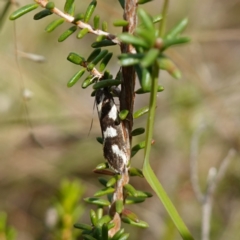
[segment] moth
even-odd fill
[[[98,114],[103,140],[103,150],[104,156],[108,163],[110,168],[115,172],[120,174],[126,171],[129,159],[128,158],[123,129],[123,125],[119,118],[118,114],[119,112],[113,98],[113,96],[108,88],[104,88],[96,91],[95,98]]]

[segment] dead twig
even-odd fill
[[[202,217],[201,240],[209,240],[209,238],[211,223],[210,224],[211,219],[213,199],[214,194],[219,183],[222,179],[231,161],[236,153],[236,149],[230,149],[226,157],[221,161],[218,172],[216,168],[210,168],[208,173],[208,177],[206,191],[203,193],[200,188],[198,178],[198,166],[197,162],[198,152],[198,146],[199,138],[201,134],[205,127],[201,124],[197,129],[193,135],[191,143],[190,154],[190,171],[191,181],[194,193],[198,201],[202,207]]]

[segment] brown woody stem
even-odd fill
[[[131,157],[131,134],[133,123],[133,110],[135,95],[134,91],[135,85],[135,71],[134,67],[130,66],[131,67],[122,67],[122,81],[120,99],[120,110],[128,110],[129,112],[128,117],[123,122],[123,133],[124,131],[126,141],[125,142],[126,146],[125,146],[128,151],[129,161]],[[116,226],[109,231],[109,235],[112,236],[121,228],[121,216],[116,212],[115,205],[115,200],[120,200],[125,201],[125,195],[123,190],[123,186],[129,182],[128,169],[123,173],[121,179],[117,183],[115,187],[116,190],[114,194],[112,204],[110,209],[110,213],[113,217],[113,221]],[[123,28],[123,32],[133,33],[136,27],[137,19],[137,0],[125,0],[124,15],[124,19],[129,22],[128,26]],[[136,51],[133,46],[125,44],[121,44],[121,53],[132,53]]]

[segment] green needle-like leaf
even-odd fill
[[[95,0],[93,0],[89,5],[86,11],[84,19],[84,22],[88,23],[96,7],[97,3],[97,1]]]
[[[137,136],[142,134],[146,131],[145,130],[144,128],[136,128],[138,129],[134,129],[131,134],[133,136]]]
[[[128,21],[121,19],[113,21],[113,25],[116,27],[121,27],[128,26],[129,22],[128,24]]]
[[[101,163],[97,165],[96,169],[98,169],[99,170],[108,168],[108,164],[106,163]]]
[[[92,235],[83,234],[82,236],[83,240],[97,240],[97,239],[91,236]]]
[[[82,38],[88,33],[88,28],[85,28],[81,30],[80,31],[77,36],[77,38],[81,39]]]
[[[159,57],[157,60],[158,65],[160,69],[166,70],[171,76],[177,79],[180,79],[181,77],[181,72],[178,68],[173,61],[166,57]]]
[[[136,176],[144,178],[142,177],[144,177],[142,171],[139,169],[131,167],[128,171],[130,176]]]
[[[103,144],[103,138],[101,137],[97,137],[96,140],[101,144]]]
[[[150,37],[146,39],[152,39],[152,44],[154,43],[155,37],[155,28],[153,22],[151,18],[143,9],[139,8],[138,11],[138,15],[142,23],[143,27],[148,34],[149,36]]]
[[[95,211],[91,209],[90,212],[90,217],[92,225],[95,226],[97,223],[97,216]]]
[[[50,10],[54,9],[55,5],[55,3],[53,2],[48,2],[46,6],[46,9]]]
[[[116,176],[119,176],[117,175],[113,177],[110,179],[109,178],[109,182],[108,180],[106,184],[107,187],[111,187],[114,186],[117,181],[117,180]]]
[[[67,30],[58,38],[58,42],[62,42],[75,32],[77,30],[77,26],[73,26],[71,27]]]
[[[102,185],[106,187],[107,182],[108,182],[105,178],[99,177],[98,180]]]
[[[136,222],[132,220],[131,219],[126,217],[122,217],[122,221],[125,223],[135,226],[143,228],[148,228],[149,226],[146,222],[142,221]]]
[[[123,235],[125,230],[123,228],[121,229],[115,233],[115,234],[112,239],[113,240],[118,240],[121,235]]]
[[[106,87],[116,86],[122,83],[121,82],[120,80],[109,79],[105,79],[107,80],[103,80],[93,85],[93,89],[100,89]]]
[[[137,197],[137,192],[135,188],[130,184],[126,184],[125,183],[124,188],[131,196]]]
[[[100,239],[104,240],[108,240],[108,226],[105,222],[102,227],[102,238]]]
[[[134,46],[138,47],[149,48],[150,46],[148,42],[143,39],[140,38],[127,33],[123,33],[119,35],[119,39],[125,43],[134,45]]]
[[[152,35],[146,30],[147,29],[143,27],[139,27],[135,30],[135,34],[146,41],[147,43],[148,41],[149,46],[153,46],[153,45],[155,41],[155,37],[153,33]]]
[[[181,37],[177,38],[171,38],[163,39],[163,46],[161,50],[163,51],[170,47],[170,46],[180,44],[184,44],[189,42],[190,40],[190,38],[186,37]]]
[[[138,189],[137,194],[138,197],[148,198],[154,196],[152,194],[148,192],[140,191]]]
[[[188,19],[186,18],[185,18],[179,22],[173,29],[168,32],[164,38],[170,39],[173,38],[177,38],[179,34],[181,34],[185,29],[188,23]]]
[[[141,63],[140,63],[143,68],[146,68],[152,65],[157,58],[159,54],[159,50],[154,48],[150,49],[141,61]]]
[[[31,11],[35,10],[39,5],[35,3],[36,4],[29,4],[22,7],[11,14],[9,18],[11,20],[15,20],[20,17]]]
[[[45,31],[50,32],[51,32],[57,28],[59,26],[64,23],[65,20],[61,18],[59,19],[57,19],[50,23],[45,29]]]
[[[94,65],[96,65],[107,55],[108,51],[109,50],[101,50],[103,51],[99,51],[101,52],[93,59],[91,63]]]
[[[111,59],[113,54],[114,53],[108,53],[102,60],[100,64],[99,69],[101,72],[104,71],[104,70]]]
[[[84,19],[84,14],[83,13],[79,13],[75,15],[77,16],[74,17],[74,22],[77,23],[80,19],[80,21]]]
[[[102,189],[98,191],[94,194],[94,197],[98,197],[109,194],[113,193],[115,190],[114,188],[108,187],[103,189]]]
[[[91,85],[92,84],[96,81],[96,77],[91,75],[90,75],[83,81],[82,86],[83,90],[84,89]]]
[[[135,66],[135,67],[139,80],[141,87],[144,93],[145,92],[149,92],[151,88],[152,82],[151,74],[150,73],[148,69],[144,68],[142,68],[138,65]]]
[[[98,56],[101,51],[101,49],[99,48],[95,49],[94,49],[92,53],[91,53],[87,59],[87,62],[91,62],[92,60]]]
[[[131,66],[139,64],[140,60],[136,58],[123,58],[119,60],[119,62],[121,66],[126,66],[124,67],[128,66]]]
[[[75,64],[80,65],[84,60],[85,62],[84,58],[77,54],[73,52],[72,52],[68,55],[67,60]]]
[[[141,203],[145,201],[145,198],[141,197],[133,197],[129,196],[129,198],[128,196],[125,202],[127,204],[134,204]]]
[[[71,87],[76,84],[77,81],[82,77],[85,72],[85,69],[82,69],[76,73],[69,81],[67,84],[68,87]]]
[[[124,208],[123,201],[121,200],[116,200],[116,204],[115,202],[116,206],[116,212],[120,214],[120,212],[121,214]]]
[[[100,16],[99,15],[95,15],[94,18],[94,29],[98,29],[99,28]]]
[[[52,14],[53,14],[50,10],[46,9],[44,10],[43,10],[34,15],[34,20],[39,20]]]
[[[102,207],[98,207],[97,211],[96,212],[98,221],[102,218],[103,214],[103,208]]]
[[[144,91],[142,88],[139,89],[134,92],[137,94],[143,94],[151,92],[151,90],[149,89]],[[164,91],[164,87],[162,86],[158,86],[158,88],[157,92],[161,92]]]
[[[123,10],[125,5],[125,0],[118,0],[122,8]]]
[[[138,118],[147,113],[148,113],[149,109],[149,107],[144,107],[140,109],[135,112],[134,111],[133,117],[134,119]]]
[[[139,222],[139,218],[138,217],[135,213],[128,209],[124,209],[122,213],[122,217],[126,217],[131,220],[135,222]]]
[[[115,43],[110,40],[106,40],[108,39],[104,40],[92,43],[92,45],[90,45],[94,48],[97,48],[102,47],[113,46],[117,44]]]
[[[102,218],[98,220],[97,225],[101,227],[104,225],[102,224],[108,223],[112,220],[110,216],[108,215],[103,215],[105,216],[101,217]]]
[[[108,230],[112,229],[115,225],[114,222],[110,222],[106,225],[108,226]]]
[[[129,111],[127,110],[123,110],[119,112],[119,117],[122,121],[125,120],[128,115]]]
[[[74,8],[74,0],[66,0],[64,7],[64,12],[69,13],[73,12],[72,11],[73,6]]]
[[[102,24],[102,30],[106,32],[107,32],[108,28],[108,25],[106,21],[103,21]]]
[[[145,148],[145,141],[143,141],[133,147],[131,151],[131,157],[134,157],[137,153],[138,151]]]
[[[99,198],[95,197],[91,197],[89,198],[85,198],[84,200],[85,202],[101,206],[109,206],[110,204],[110,202],[104,199]]]
[[[152,18],[152,21],[154,24],[160,22],[162,19],[162,15],[160,14],[157,15]]]
[[[139,0],[138,3],[139,4],[143,4],[147,3],[151,1],[154,1],[152,0]]]
[[[89,225],[80,223],[76,223],[75,225],[74,223],[74,227],[82,230],[88,230],[88,231],[92,229],[93,228]]]
[[[128,239],[130,234],[129,233],[125,233],[121,235],[117,240],[127,240]]]

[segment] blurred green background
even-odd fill
[[[32,19],[36,11],[30,13],[13,22],[8,20],[9,14],[17,8],[13,5],[8,12],[0,30],[0,211],[5,211],[8,215],[8,222],[18,231],[18,240],[47,239],[42,237],[48,230],[46,224],[46,214],[58,190],[62,178],[80,178],[85,190],[84,197],[91,195],[101,187],[92,171],[97,164],[103,161],[101,146],[94,138],[101,135],[96,111],[93,107],[94,99],[90,97],[91,89],[83,90],[80,82],[70,89],[66,87],[69,78],[80,68],[66,60],[69,52],[76,52],[87,58],[91,50],[89,43],[94,42],[95,36],[89,35],[82,40],[77,40],[75,34],[62,43],[58,43],[57,39],[64,30],[70,26],[66,22],[49,35],[43,30],[49,22],[57,18],[54,14],[38,22]],[[193,39],[189,45],[174,48],[167,52],[183,72],[182,80],[176,81],[163,71],[160,75],[160,83],[166,90],[159,94],[155,130],[155,143],[152,149],[151,162],[158,177],[195,238],[200,240],[201,230],[201,207],[194,194],[190,180],[190,166],[189,162],[190,144],[193,134],[202,123],[206,126],[200,139],[199,150],[199,177],[201,188],[205,190],[208,172],[211,167],[218,167],[231,148],[239,149],[240,115],[240,67],[240,1],[236,0],[223,1],[215,0],[172,0],[168,17],[168,29],[184,17],[189,17],[189,25],[185,33]],[[224,240],[240,240],[240,163],[238,155],[232,161],[214,196],[213,213],[211,224],[211,239]],[[125,226],[131,233],[131,239],[152,239],[177,240],[181,238],[175,229],[162,205],[155,196],[144,203],[131,207],[142,219],[148,222],[151,228],[145,230],[139,230],[133,227]],[[110,25],[111,21],[122,18],[122,13],[118,1],[103,0],[98,2],[96,13],[109,22],[109,31],[117,35],[121,30]],[[156,0],[144,6],[148,12],[154,15],[159,13],[162,2]],[[46,57],[44,62],[35,62],[23,56],[21,52],[37,54]],[[147,191],[151,191],[144,179],[132,178],[133,185]],[[135,109],[147,105],[148,95],[136,96]],[[143,152],[139,152],[132,160],[132,165],[142,168]],[[79,12],[84,12],[89,1],[79,1],[77,8]],[[119,67],[115,57],[109,67],[113,73],[117,73]],[[146,116],[135,121],[135,127],[145,127]],[[89,223],[88,205],[80,221]],[[24,105],[22,89],[32,96]],[[15,55],[15,43],[19,51],[19,69]],[[18,0],[20,6],[33,2],[30,0]],[[60,0],[55,4],[62,9],[65,1]],[[7,1],[0,0],[0,13]],[[133,144],[143,140],[142,136],[133,140]],[[114,53],[118,54],[120,49],[112,47]],[[93,126],[88,137],[92,119]]]

